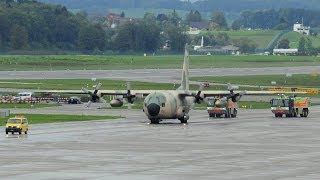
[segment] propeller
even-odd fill
[[[97,102],[101,102],[106,103],[106,101],[97,94],[102,85],[101,83],[98,83],[95,87],[94,91],[92,92],[87,89],[83,87],[82,86],[82,91],[88,94],[89,94],[90,98],[90,99],[87,104],[86,107],[90,107],[91,104]]]
[[[230,97],[233,102],[237,102],[241,97],[244,93],[245,95],[245,91],[241,91],[241,92],[235,94],[234,91],[234,90],[239,88],[239,86],[233,85],[229,83],[227,84],[228,88],[229,92],[230,90],[230,95],[229,95],[225,98],[230,99]]]
[[[201,93],[204,88],[204,85],[202,84],[200,84],[198,92],[195,94],[193,94],[193,95],[195,99],[194,98],[194,103],[200,104],[203,99],[203,97],[201,97]]]
[[[131,87],[131,83],[129,82],[127,82],[127,94],[126,94],[122,97],[125,98],[129,101],[127,102],[131,104],[133,103],[133,100],[136,96],[132,94],[131,93],[131,89],[130,91]]]
[[[136,98],[136,95],[131,94],[131,83],[129,82],[127,82],[127,92],[126,94],[122,94],[122,97],[125,99],[127,99],[128,105],[128,109],[131,109],[132,107],[133,101],[134,103],[134,98]]]

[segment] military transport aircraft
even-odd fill
[[[236,92],[233,88],[229,88],[228,91],[204,91],[201,86],[198,91],[193,91],[189,90],[189,53],[186,45],[183,65],[182,72],[181,83],[180,87],[176,90],[130,90],[130,87],[128,86],[126,91],[111,90],[100,90],[101,82],[96,86],[93,92],[90,91],[82,87],[82,91],[58,91],[49,91],[56,93],[81,94],[89,94],[91,97],[88,106],[93,102],[105,102],[102,97],[108,95],[117,97],[111,101],[110,104],[113,107],[118,107],[122,106],[125,99],[128,101],[129,105],[138,97],[145,97],[143,104],[143,111],[151,122],[154,124],[158,124],[161,120],[168,119],[177,119],[181,121],[181,123],[187,123],[189,116],[189,112],[192,108],[195,103],[199,103],[207,97],[217,96],[222,97],[220,101],[225,101],[225,99],[231,99],[234,101],[238,101],[242,95],[257,95],[276,94],[280,92],[272,91],[242,91]]]

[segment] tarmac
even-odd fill
[[[55,107],[36,109],[12,109],[11,113],[24,113],[63,114],[80,114],[121,115],[125,117],[117,120],[108,120],[77,122],[41,124],[30,124],[30,131],[28,135],[6,135],[2,126],[3,134],[0,138],[0,157],[1,161],[0,174],[1,179],[140,179],[246,179],[284,179],[320,179],[320,123],[319,119],[320,111],[320,106],[312,106],[309,118],[275,118],[269,109],[260,110],[244,109],[240,110],[237,118],[208,118],[207,112],[202,110],[191,110],[189,124],[181,124],[176,120],[163,121],[158,125],[151,125],[141,110],[122,110],[96,109],[96,103],[90,109],[86,109],[81,105],[65,105],[61,107]]]

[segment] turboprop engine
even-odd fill
[[[215,106],[218,107],[226,107],[228,102],[227,103],[227,98],[220,98],[222,99],[217,99],[215,103]]]
[[[112,101],[111,99],[110,106],[113,107],[119,107],[123,106],[123,101],[119,99],[113,99]]]

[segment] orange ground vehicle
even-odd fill
[[[234,102],[230,99],[221,98],[217,97],[211,97],[207,99],[207,110],[210,118],[211,117],[221,117],[222,115],[226,118],[235,117],[237,116],[237,111],[238,109],[237,102]]]
[[[281,97],[275,98],[270,101],[271,106],[271,110],[275,115],[275,117],[283,117],[284,114],[287,117],[297,117],[299,114],[301,118],[302,117],[307,117],[309,113],[310,99],[309,97],[289,97],[282,95]]]

